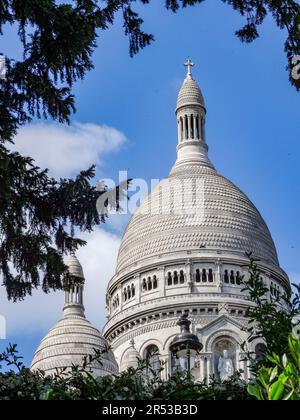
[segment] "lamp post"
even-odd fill
[[[190,326],[191,322],[188,318],[188,314],[183,314],[180,318],[177,323],[181,330],[180,333],[175,336],[171,343],[170,348],[171,353],[177,358],[183,362],[184,368],[186,370],[190,373],[191,369],[191,358],[196,356],[201,350],[203,346],[196,335],[190,332]]]

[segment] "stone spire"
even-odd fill
[[[195,64],[189,59],[184,64],[187,68],[187,74],[178,95],[176,109],[176,113],[178,130],[177,163],[192,161],[199,162],[206,166],[213,167],[207,156],[208,148],[205,137],[205,125],[206,111],[204,99],[201,91],[198,85],[192,76],[191,69]]]
[[[82,283],[77,285],[73,285],[70,289],[65,291],[65,301],[63,311],[63,317],[73,316],[75,315],[85,317],[84,311],[83,300],[83,291],[84,287]],[[84,282],[84,276],[82,267],[79,261],[73,253],[69,258],[67,262],[68,270],[70,275],[82,279]]]

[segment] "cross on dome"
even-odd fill
[[[187,59],[185,63],[184,64],[185,67],[187,67],[187,75],[190,76],[191,76],[191,67],[194,67],[195,64],[193,63],[191,59]]]

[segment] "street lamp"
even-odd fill
[[[181,330],[180,333],[175,336],[171,343],[170,348],[171,353],[179,360],[181,367],[189,372],[191,371],[191,358],[193,358],[202,350],[203,346],[196,335],[190,332],[190,326],[191,322],[188,318],[188,314],[183,314],[180,318],[177,323]]]

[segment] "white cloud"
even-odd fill
[[[125,142],[126,138],[124,134],[116,129],[108,126],[88,123],[82,123],[74,122],[69,126],[52,123],[43,123],[31,124],[20,129],[18,134],[15,138],[15,144],[12,148],[23,155],[27,155],[33,157],[38,165],[43,169],[48,168],[52,176],[60,177],[66,177],[71,176],[77,173],[81,170],[86,169],[93,164],[102,165],[102,155],[111,152],[118,151]]]
[[[80,236],[87,241],[87,246],[83,247],[79,250],[77,255],[83,267],[86,280],[86,284],[84,294],[86,313],[89,320],[95,325],[102,328],[105,322],[107,313],[105,307],[105,297],[107,284],[115,272],[118,250],[120,245],[121,239],[117,236],[108,232],[103,229],[96,229],[93,233]]]
[[[120,237],[107,232],[102,228],[97,228],[90,234],[79,235],[87,241],[87,245],[79,250],[77,255],[83,267],[86,280],[84,295],[84,302],[87,318],[96,326],[101,330],[104,325],[106,318],[105,299],[106,287],[115,270],[118,249],[120,244]],[[5,317],[7,325],[7,338],[10,340],[14,335],[25,331],[29,334],[33,332],[41,332],[41,337],[61,318],[64,297],[62,291],[48,294],[44,294],[41,290],[34,291],[32,296],[27,296],[25,300],[20,302],[15,303],[7,301],[4,287],[0,287],[0,313]]]

